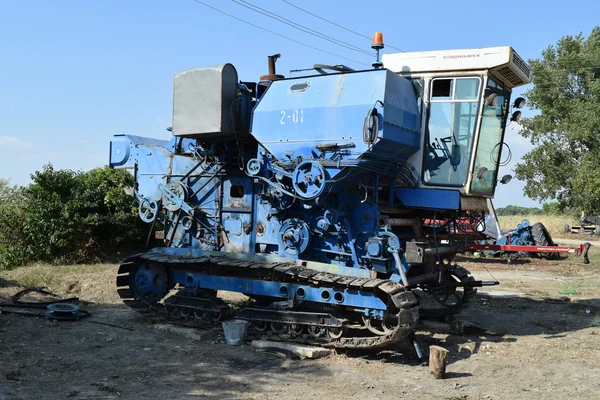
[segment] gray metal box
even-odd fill
[[[209,138],[217,136],[222,137],[233,133],[235,129],[235,114],[236,108],[232,106],[236,96],[238,77],[235,67],[231,63],[182,71],[176,74],[174,78],[173,105],[173,135],[178,136],[184,136]]]

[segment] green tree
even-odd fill
[[[595,27],[587,38],[582,35],[564,37],[543,51],[541,58],[530,60],[533,76],[533,88],[526,93],[530,108],[540,112],[533,117],[524,119],[521,135],[529,139],[536,147],[524,156],[522,161],[515,166],[516,177],[526,182],[525,193],[530,198],[541,200],[558,200],[560,210],[567,207],[580,209],[588,213],[600,213],[600,176],[597,172],[600,165],[600,27]]]
[[[27,258],[26,249],[24,245],[25,241],[23,230],[23,224],[25,200],[23,193],[22,188],[10,185],[8,180],[0,179],[0,269],[19,264]]]
[[[9,267],[32,261],[59,262],[80,262],[93,261],[112,253],[116,250],[127,250],[141,246],[147,227],[139,220],[134,199],[125,193],[124,188],[133,185],[133,176],[122,170],[114,170],[107,167],[94,169],[87,172],[76,172],[68,170],[55,170],[51,165],[47,165],[40,171],[36,171],[31,177],[33,182],[29,186],[18,190],[9,188],[7,183],[0,187],[0,266]]]

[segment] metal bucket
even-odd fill
[[[243,342],[249,323],[248,321],[236,319],[235,320],[223,321],[222,324],[225,336],[226,343],[230,345],[239,345]]]

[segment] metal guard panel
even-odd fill
[[[200,137],[221,137],[234,132],[235,128],[232,115],[232,106],[236,99],[238,75],[234,66],[230,64],[212,66],[192,69],[179,72],[174,76],[173,103],[173,134],[177,136]]]
[[[163,148],[169,143],[165,140],[154,139],[130,135],[124,135],[120,134],[114,136],[110,144],[110,153],[109,164],[111,168],[133,168],[138,157],[138,153],[137,149],[141,146],[151,148]]]
[[[415,140],[419,134],[420,122],[414,90],[410,81],[387,70],[371,70],[360,72],[303,77],[283,80],[273,82],[256,107],[253,114],[252,135],[272,154],[279,159],[292,155],[313,158],[319,153],[314,146],[328,143],[351,144],[351,158],[357,159],[368,151],[371,158],[387,159],[390,153],[402,153],[403,158],[413,154],[419,149],[419,140]],[[376,107],[379,115],[379,140],[386,140],[386,150],[381,155],[376,147],[369,150],[369,146],[363,140],[363,128],[366,116]]]
[[[172,276],[174,282],[187,286],[207,289],[231,291],[244,293],[248,295],[256,295],[276,297],[285,299],[288,295],[282,295],[280,288],[285,287],[287,293],[296,293],[300,288],[306,293],[302,300],[307,301],[373,309],[378,310],[387,310],[387,305],[373,293],[342,289],[315,287],[294,283],[277,282],[254,279],[220,276],[213,276],[173,269]],[[344,301],[340,302],[335,302],[333,293],[342,293]],[[321,294],[324,290],[332,293],[328,301],[324,300]]]
[[[398,188],[396,191],[396,195],[405,207],[446,210],[460,210],[460,193],[454,190],[424,189]]]

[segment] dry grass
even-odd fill
[[[0,283],[4,280],[16,283],[25,287],[42,287],[54,293],[64,297],[76,296],[85,301],[104,304],[119,304],[121,301],[117,294],[115,282],[118,268],[117,264],[67,265],[61,265],[57,266],[45,264],[39,264],[19,268],[9,271],[0,271]],[[229,292],[222,292],[221,296],[226,302],[238,307],[247,304],[249,298],[241,293]],[[11,293],[16,292],[20,288],[11,288]]]
[[[52,292],[64,296],[76,296],[86,301],[102,303],[118,303],[119,299],[115,289],[115,280],[118,266],[114,264],[94,264],[92,265],[64,265],[60,266],[42,265],[35,265],[18,268],[14,270],[0,272],[0,278],[27,287],[32,286],[43,287]]]
[[[553,237],[574,237],[569,233],[564,233],[564,228],[565,224],[571,226],[580,224],[578,220],[569,216],[553,215],[520,215],[516,216],[498,216],[500,226],[503,231],[513,229],[525,219],[528,219],[531,225],[538,222],[542,222]]]

